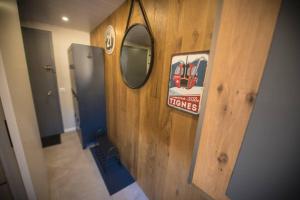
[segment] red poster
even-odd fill
[[[208,51],[204,52],[200,52],[183,54],[173,56],[171,62],[171,68],[169,81],[168,104],[169,106],[194,114],[199,114],[203,91],[204,89],[203,85],[206,72],[207,65],[208,59]]]

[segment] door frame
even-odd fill
[[[26,193],[25,189],[17,162],[13,147],[13,145],[11,141],[6,119],[4,113],[2,103],[0,98],[0,158],[3,169],[11,194],[14,198],[15,199],[26,200],[28,199]]]
[[[23,195],[28,197],[28,199],[32,199],[34,200],[36,199],[36,195],[33,184],[25,154],[24,148],[22,142],[19,129],[17,123],[16,115],[15,114],[8,83],[2,57],[1,48],[0,51],[0,96],[2,103],[4,114],[7,121],[7,125],[9,130],[12,143],[14,147],[14,151],[18,165],[19,166],[23,166],[19,168],[20,172],[24,185],[27,195]]]

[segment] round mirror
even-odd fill
[[[124,82],[131,88],[138,88],[144,85],[148,78],[151,71],[153,56],[153,40],[151,36],[147,27],[141,24],[135,24],[128,29],[124,37],[122,42],[121,53],[121,59],[120,57],[121,65],[121,70]]]

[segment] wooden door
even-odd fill
[[[269,50],[275,25],[279,10],[281,1],[277,0],[227,0],[223,2],[221,14],[219,30],[213,52],[212,66],[211,78],[208,90],[208,94],[202,125],[200,129],[201,133],[199,145],[197,152],[195,170],[193,176],[193,183],[208,194],[215,199],[225,199],[229,198],[225,194],[248,123],[249,118],[253,108]]]

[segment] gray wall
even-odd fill
[[[254,110],[251,117],[246,133],[244,141],[227,192],[228,196],[233,200],[255,200],[300,199],[294,196],[300,189],[299,185],[300,171],[300,64],[300,22],[299,18],[300,8],[300,1],[284,0],[282,6],[274,36],[270,53]]]

